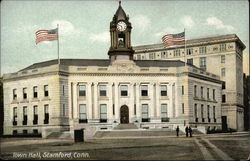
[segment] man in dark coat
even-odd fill
[[[187,125],[185,129],[186,135],[187,138],[188,136],[189,129]]]
[[[177,126],[176,131],[176,135],[178,138],[179,134],[179,126]]]
[[[190,135],[191,138],[192,136],[192,129],[189,125],[188,131]]]

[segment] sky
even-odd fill
[[[35,32],[41,29],[55,29],[59,23],[59,46],[60,58],[99,59],[108,59],[107,53],[110,46],[109,24],[118,7],[118,0],[93,1],[75,0],[65,0],[61,1],[57,0],[45,1],[19,0],[3,0],[1,3],[1,71],[0,76],[5,73],[16,72],[32,64],[53,59],[57,59],[57,41],[43,42],[36,45],[35,40]],[[205,0],[207,1],[189,0],[160,0],[122,0],[122,7],[129,16],[129,19],[132,24],[132,46],[161,43],[161,37],[166,34],[177,33],[182,32],[185,27],[186,35],[186,39],[198,38],[212,36],[230,34],[237,34],[238,36],[247,47],[244,51],[243,57],[244,65],[244,72],[249,74],[249,2],[246,0]]]

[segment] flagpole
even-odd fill
[[[58,63],[60,66],[60,62],[59,51],[59,24],[57,24],[57,48],[58,54],[57,52],[58,56]]]
[[[184,47],[185,53],[184,51],[185,56],[184,54],[184,62],[186,67],[186,38],[185,27],[184,29],[184,36],[185,42],[184,40],[185,45],[184,43],[185,46]]]

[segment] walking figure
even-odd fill
[[[188,132],[189,130],[190,137],[192,137],[192,128],[189,126]]]
[[[179,126],[177,126],[176,131],[176,135],[178,138],[179,134]]]
[[[186,134],[186,137],[188,137],[188,134],[189,130],[187,126],[186,126],[185,130]]]

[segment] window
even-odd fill
[[[193,65],[193,58],[189,58],[191,59],[187,59],[187,64],[192,65]]]
[[[215,100],[215,89],[213,89],[213,100]]]
[[[226,49],[226,44],[220,44],[220,51],[225,51]]]
[[[180,56],[180,50],[178,49],[176,50],[174,50],[174,56]]]
[[[62,109],[62,116],[66,116],[66,109],[65,104],[63,104]]]
[[[208,122],[210,122],[210,107],[211,106],[207,105],[207,114]]]
[[[193,48],[190,48],[186,50],[186,55],[192,55],[193,53]]]
[[[38,129],[33,129],[33,134],[38,134]]]
[[[17,107],[14,107],[13,110],[13,126],[17,125]]]
[[[113,115],[115,115],[115,105],[113,103]]]
[[[226,95],[224,95],[226,94],[222,95],[222,103],[225,103],[226,101]]]
[[[48,87],[48,85],[44,85],[44,96],[47,97],[49,96]]]
[[[226,82],[223,82],[222,85],[222,89],[226,89]]]
[[[27,115],[27,106],[24,106],[23,109],[23,125],[27,125],[27,118],[28,120]]]
[[[197,85],[194,85],[194,97],[197,97]]]
[[[161,52],[161,58],[166,58],[168,54],[167,55],[167,51],[163,52]]]
[[[105,91],[107,91],[106,86],[107,85],[100,85],[99,88],[100,96],[107,96],[107,92]]]
[[[206,57],[200,57],[200,66],[201,70],[207,71],[206,70]]]
[[[38,108],[35,104],[35,106],[33,106],[33,125],[34,125],[38,124]]]
[[[86,96],[86,86],[84,85],[79,85],[79,96]]]
[[[148,96],[148,86],[146,85],[142,85],[141,88],[141,96]]]
[[[149,53],[149,59],[155,59],[155,53]]]
[[[194,104],[194,112],[195,122],[198,122],[197,111],[197,104]]]
[[[38,97],[38,90],[36,85],[34,88],[33,86],[33,97],[36,98]]]
[[[184,95],[184,86],[182,86],[182,95]]]
[[[226,75],[226,71],[225,68],[221,68],[221,76],[225,77],[224,76]]]
[[[65,86],[63,84],[62,88],[63,96],[65,95]]]
[[[201,108],[201,114],[202,122],[204,122],[204,108],[202,103]]]
[[[17,98],[17,90],[15,89],[13,89],[13,100],[16,100]]]
[[[120,88],[121,92],[121,96],[128,96],[128,86],[126,85],[121,85]]]
[[[100,122],[107,122],[107,105],[105,104],[101,104],[100,107]]]
[[[136,115],[136,104],[134,104],[134,115]]]
[[[185,113],[184,104],[183,102],[182,104],[182,114],[184,114]]]
[[[168,113],[167,104],[162,104],[161,107],[161,116],[162,122],[169,122]]]
[[[23,99],[27,99],[27,88],[23,88]]]
[[[87,123],[87,117],[86,104],[80,104],[79,107],[79,123]]]
[[[167,96],[167,85],[162,85],[160,86],[161,90],[161,96]]]
[[[44,105],[44,124],[49,124],[49,105]]]
[[[199,53],[201,54],[205,54],[206,52],[206,46],[201,46],[203,47],[199,47]]]
[[[225,55],[221,55],[221,63],[225,63]]]
[[[216,111],[214,110],[216,110],[214,105],[213,108],[213,114],[214,122],[216,122]]]
[[[209,88],[207,88],[207,99],[210,99],[209,94]]]
[[[200,90],[201,94],[201,98],[203,98],[203,87],[201,87],[201,92]]]
[[[142,122],[149,122],[148,113],[148,104],[142,104]]]

